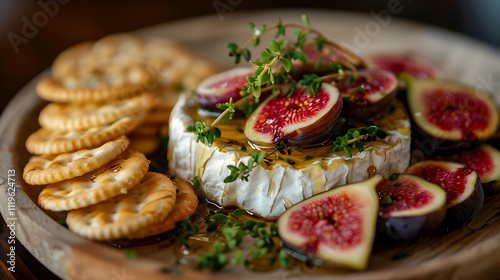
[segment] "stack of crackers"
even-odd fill
[[[66,223],[73,232],[88,238],[98,240],[134,239],[155,235],[174,228],[174,223],[192,215],[199,203],[190,183],[180,180],[172,180],[164,174],[149,172],[149,160],[145,156],[158,148],[159,136],[166,135],[170,110],[177,98],[179,89],[193,89],[198,82],[216,71],[209,63],[190,54],[176,44],[162,38],[142,38],[129,34],[114,34],[94,42],[85,42],[72,47],[61,53],[53,63],[52,76],[40,82],[37,87],[38,94],[50,103],[40,112],[39,121],[41,128],[28,137],[25,147],[34,155],[25,166],[23,177],[29,185],[46,185],[38,197],[39,206],[52,211],[68,211]]]

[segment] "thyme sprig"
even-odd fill
[[[267,28],[265,24],[260,28],[256,28],[254,24],[250,22],[249,26],[253,34],[240,48],[236,43],[229,43],[225,45],[229,50],[229,55],[235,57],[235,63],[239,64],[242,54],[247,61],[250,61],[251,54],[247,47],[251,44],[255,46],[259,44],[261,36],[267,32],[277,30],[275,39],[285,35],[286,29],[290,28],[294,29],[292,33],[296,38],[296,42],[293,44],[294,48],[285,49],[285,40],[270,42],[270,48],[266,48],[260,55],[260,60],[257,62],[250,62],[258,67],[243,89],[247,93],[257,92],[260,96],[260,88],[262,85],[262,81],[253,79],[260,73],[265,73],[261,80],[265,81],[269,80],[273,85],[275,81],[288,80],[292,86],[287,93],[288,95],[295,87],[295,81],[291,81],[285,74],[291,70],[292,66],[291,59],[299,60],[306,65],[307,61],[307,56],[302,50],[308,35],[312,34],[316,35],[315,42],[318,53],[322,49],[325,44],[329,44],[349,55],[353,55],[352,53],[338,45],[328,40],[323,34],[316,30],[312,29],[307,15],[302,15],[302,20],[305,25],[289,24],[285,24],[279,19],[278,23],[275,27]],[[321,86],[321,81],[313,82],[307,78],[299,83],[306,86],[306,94],[316,94]],[[355,72],[357,68],[349,62],[331,53],[339,63]],[[280,61],[282,66],[278,70],[273,72],[271,66],[278,61]],[[323,59],[321,56],[316,63],[319,66]]]
[[[245,60],[250,61],[251,54],[247,47],[251,44],[255,46],[259,45],[261,36],[267,32],[277,30],[275,37],[276,39],[285,35],[286,29],[291,28],[295,29],[293,33],[297,37],[297,41],[294,45],[294,49],[287,49],[285,40],[277,41],[273,40],[269,43],[269,47],[260,53],[259,60],[251,62],[258,67],[251,76],[247,76],[247,80],[240,93],[244,97],[236,102],[231,100],[218,106],[223,111],[220,116],[209,125],[201,120],[197,121],[194,125],[188,127],[188,131],[197,133],[196,142],[207,143],[210,147],[215,139],[221,137],[220,130],[215,127],[218,123],[226,123],[230,121],[235,113],[236,109],[242,110],[247,117],[257,108],[263,87],[271,87],[274,95],[277,93],[276,85],[284,81],[291,85],[285,94],[290,95],[296,87],[297,82],[292,79],[287,73],[292,69],[292,59],[299,60],[307,64],[307,58],[302,48],[309,34],[315,34],[316,47],[319,52],[322,49],[324,44],[329,44],[346,53],[353,55],[349,51],[330,41],[323,34],[316,30],[312,29],[308,17],[303,14],[302,19],[304,25],[290,24],[285,24],[279,19],[278,24],[268,29],[265,24],[258,28],[252,23],[248,24],[253,33],[246,43],[241,47],[234,43],[227,43],[226,46],[229,50],[229,55],[235,57],[235,63],[238,64],[243,56]],[[316,95],[325,79],[333,77],[332,75],[321,77],[311,73],[298,82],[306,88],[306,94],[311,94]],[[337,76],[344,76],[343,65],[355,72],[356,68],[350,63],[337,57],[339,64],[331,64],[330,66],[338,71]],[[272,69],[279,61],[282,65],[276,70]]]
[[[230,258],[233,265],[243,264],[247,264],[253,259],[268,257],[273,260],[279,260],[281,267],[288,268],[289,259],[288,255],[284,252],[278,238],[278,233],[276,224],[272,223],[269,225],[265,222],[259,222],[253,219],[248,219],[243,222],[240,221],[238,217],[247,213],[246,210],[238,209],[231,213],[227,212],[223,207],[217,211],[209,210],[210,216],[205,219],[207,233],[212,236],[219,234],[224,238],[214,242],[210,251],[197,257],[194,265],[199,269],[219,270],[223,268],[228,264]],[[194,231],[198,232],[198,226],[189,220],[187,220],[176,223],[176,235],[185,238],[180,241],[185,241],[192,235]],[[246,255],[240,247],[245,237],[250,237],[254,239],[251,247]],[[188,246],[188,242],[184,242],[183,245]]]
[[[187,218],[187,219],[175,222],[176,229],[174,233],[174,234],[181,244],[188,246],[187,244],[187,240],[193,235],[199,232],[199,228],[196,224],[192,222],[190,218]]]
[[[296,81],[288,74],[293,66],[291,60],[297,60],[307,63],[307,56],[302,50],[308,36],[312,34],[317,36],[314,39],[317,51],[321,51],[325,44],[329,44],[347,54],[354,56],[349,51],[330,41],[321,32],[311,28],[308,16],[302,15],[302,21],[304,25],[290,24],[284,24],[280,18],[276,26],[268,28],[265,24],[258,28],[252,23],[248,23],[253,35],[240,47],[234,43],[226,44],[230,56],[234,56],[236,64],[240,62],[242,55],[245,60],[250,61],[251,54],[248,48],[251,44],[255,46],[259,45],[261,36],[270,31],[276,30],[275,39],[270,41],[269,46],[259,53],[259,60],[250,62],[257,67],[251,76],[246,77],[247,81],[240,92],[242,98],[235,102],[231,98],[228,102],[217,105],[223,112],[209,125],[199,119],[193,126],[188,126],[188,131],[197,132],[196,142],[207,143],[210,147],[215,139],[221,137],[220,130],[215,127],[218,123],[224,124],[230,121],[237,110],[243,111],[247,117],[257,108],[262,91],[271,88],[274,96],[277,95],[278,90],[283,93],[277,85],[284,82],[290,85],[285,95],[289,96],[297,87],[297,83],[305,88],[305,94],[316,95],[325,81],[342,81],[347,77],[345,84],[351,84],[357,76],[356,68],[350,63],[333,54],[338,62],[328,64],[336,73],[319,77],[315,74],[306,74],[301,80]],[[240,162],[238,166],[232,165],[228,166],[230,173],[225,179],[225,183],[233,182],[239,179],[248,182],[249,171],[265,157],[268,157],[278,151],[282,154],[291,154],[291,146],[285,142],[280,141],[274,150],[267,154],[265,152],[255,153],[247,164]],[[357,148],[360,152],[365,149],[361,141],[377,133],[372,127],[350,131],[343,137],[338,137],[334,142],[334,151],[345,151],[348,156],[353,157],[349,147]],[[284,37],[288,28],[294,29],[292,33],[297,38],[291,49],[285,41],[277,38]],[[316,65],[323,61],[321,55]],[[276,153],[276,159],[281,158]],[[345,66],[350,70],[344,70]]]
[[[191,125],[187,127],[187,131],[192,132],[196,132],[197,136],[196,141],[197,142],[207,143],[210,146],[212,146],[214,139],[222,137],[221,136],[221,132],[217,127],[213,126],[207,126],[207,124],[202,120],[198,120],[200,121],[196,121],[194,125]]]
[[[356,56],[347,49],[331,41],[323,34],[317,30],[311,27],[309,19],[307,15],[303,14],[302,17],[302,21],[304,25],[294,24],[289,24],[291,23],[284,24],[280,18],[275,26],[267,28],[265,24],[260,28],[256,28],[255,24],[249,22],[249,27],[252,32],[252,36],[240,47],[234,43],[229,43],[225,45],[230,51],[230,56],[235,56],[235,64],[239,63],[243,54],[246,53],[245,60],[248,56],[247,62],[252,57],[248,48],[251,45],[255,46],[259,45],[261,36],[266,33],[276,30],[275,39],[279,38],[281,36],[285,37],[286,29],[296,29],[292,33],[297,37],[297,41],[294,45],[297,50],[301,50],[305,42],[308,35],[311,34],[317,35],[315,39],[317,50],[320,51],[324,44],[329,44],[342,52],[350,56]],[[349,62],[338,57],[335,59],[341,64],[355,72],[357,68]],[[305,59],[305,54],[302,52],[302,58]]]
[[[380,129],[375,126],[365,127],[355,128],[349,129],[345,135],[341,137],[337,137],[333,142],[334,146],[333,151],[334,152],[344,151],[348,157],[352,157],[352,153],[349,147],[356,148],[360,152],[364,152],[364,146],[361,141],[369,138],[374,137],[382,139],[386,138],[389,134],[384,130]]]
[[[228,165],[228,167],[227,167],[231,173],[225,178],[224,183],[228,183],[236,181],[237,179],[241,179],[243,181],[248,181],[248,173],[254,166],[254,164],[258,164],[263,160],[266,155],[265,151],[261,151],[260,153],[252,151],[245,151],[251,155],[251,157],[245,165],[242,161],[238,166],[239,167],[232,165]]]

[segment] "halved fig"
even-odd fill
[[[289,74],[296,79],[300,79],[305,74],[309,74],[314,73],[320,75],[336,72],[329,64],[334,63],[336,64],[346,62],[351,64],[356,68],[364,68],[364,61],[359,57],[347,50],[339,46],[327,43],[325,43],[320,51],[317,50],[316,44],[310,43],[303,44],[302,50],[305,54],[307,63],[304,64],[301,60],[292,60],[293,67]]]
[[[374,240],[378,206],[378,197],[375,191],[375,187],[383,178],[379,175],[362,182],[338,187],[312,197],[292,206],[279,217],[277,224],[279,234],[285,246],[297,253],[293,255],[303,260],[308,259],[321,266],[341,266],[354,269],[365,269],[367,264]]]
[[[477,148],[471,150],[467,150],[451,156],[442,159],[445,160],[462,163],[472,168],[478,173],[485,195],[491,195],[500,193],[500,151],[488,144],[485,144]]]
[[[380,199],[379,217],[377,223],[377,234],[391,240],[400,241],[409,241],[430,234],[440,227],[444,220],[446,215],[446,193],[438,186],[428,181],[414,175],[406,174],[393,174],[389,180],[382,181],[377,185],[377,189]]]
[[[438,142],[437,149],[445,150],[451,147],[455,148],[466,147],[489,138],[497,131],[499,120],[499,115],[493,101],[485,95],[478,93],[472,88],[459,84],[447,81],[427,79],[410,79],[407,94],[408,105],[412,118],[424,137],[428,137]]]
[[[217,105],[223,103],[228,102],[232,98],[234,102],[235,102],[241,98],[240,92],[247,81],[245,77],[251,76],[253,72],[252,68],[234,68],[209,77],[201,82],[196,89],[196,96],[198,104],[202,108],[210,110],[218,110]]]
[[[392,73],[384,70],[376,69],[366,69],[358,71],[355,75],[347,76],[340,81],[334,83],[341,93],[344,104],[342,113],[347,116],[358,119],[367,120],[374,117],[385,109],[392,101],[396,97],[398,79]]]
[[[369,66],[389,71],[395,74],[396,76],[403,72],[408,73],[411,77],[418,78],[436,78],[436,71],[430,67],[425,65],[426,64],[419,61],[417,61],[417,57],[406,54],[373,54],[365,59],[368,65]]]
[[[299,86],[288,96],[281,94],[275,97],[271,96],[265,100],[252,114],[247,120],[245,127],[244,132],[248,139],[255,143],[262,144],[275,144],[287,138],[290,144],[299,145],[307,145],[320,143],[328,138],[342,109],[342,100],[337,89],[329,84],[324,83],[316,95],[306,94],[304,87]]]
[[[477,172],[473,169],[462,164],[452,162],[438,161],[422,161],[411,166],[406,172],[423,178],[441,187],[446,193],[446,199],[447,211],[445,223],[451,227],[456,227],[462,225],[467,222],[479,211],[483,204],[484,198],[483,190]]]

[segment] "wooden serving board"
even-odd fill
[[[38,260],[63,279],[254,279],[258,277],[264,279],[484,279],[500,279],[500,196],[488,197],[478,215],[465,227],[449,232],[443,231],[413,243],[374,247],[369,268],[362,272],[308,270],[307,267],[297,267],[291,270],[257,274],[240,267],[232,267],[217,273],[195,271],[185,266],[177,266],[168,239],[152,240],[151,244],[133,248],[138,252],[138,257],[128,260],[122,250],[107,243],[92,242],[76,236],[55,221],[65,218],[56,213],[45,213],[35,203],[41,187],[26,187],[22,182],[22,170],[30,155],[23,146],[27,136],[38,128],[37,117],[40,110],[46,104],[35,94],[35,86],[40,79],[49,75],[49,69],[24,87],[11,102],[0,119],[0,210],[4,218],[12,217],[7,212],[7,171],[14,169],[17,176],[15,213],[17,237]],[[161,25],[138,31],[143,34],[163,36],[179,41],[198,54],[227,68],[233,65],[224,48],[226,42],[243,42],[249,37],[247,22],[252,21],[258,26],[264,23],[272,26],[280,16],[283,21],[299,23],[301,13],[307,13],[313,26],[323,32],[336,42],[356,47],[356,52],[362,56],[372,52],[414,52],[428,59],[439,68],[443,76],[478,86],[491,75],[493,81],[500,76],[500,55],[492,49],[463,37],[440,30],[399,20],[393,18],[387,27],[380,26],[378,34],[370,33],[368,45],[356,44],[356,30],[363,30],[377,20],[368,15],[352,14],[340,12],[311,10],[307,11],[291,10],[228,14],[222,22],[214,15]],[[500,94],[497,87],[495,97],[499,105]]]

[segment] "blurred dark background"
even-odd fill
[[[253,10],[269,8],[290,7],[302,7],[354,11],[364,13],[386,9],[388,5],[399,2],[405,8],[397,16],[462,33],[500,48],[500,34],[498,30],[500,23],[500,0],[443,0],[439,1],[385,0],[334,1],[256,0],[228,0],[138,1],[124,0],[120,1],[76,0],[0,0],[0,92],[2,101],[0,111],[5,107],[8,101],[20,88],[36,75],[49,66],[57,54],[69,46],[83,40],[96,39],[113,32],[130,31],[151,25],[199,15],[218,17],[216,6],[220,9],[229,8],[233,11]],[[46,20],[46,24],[31,34],[32,38],[21,38],[15,36],[23,36],[23,27],[26,21],[32,22],[35,16],[40,23]],[[57,3],[58,8],[45,19],[43,6],[50,6],[50,3]]]

